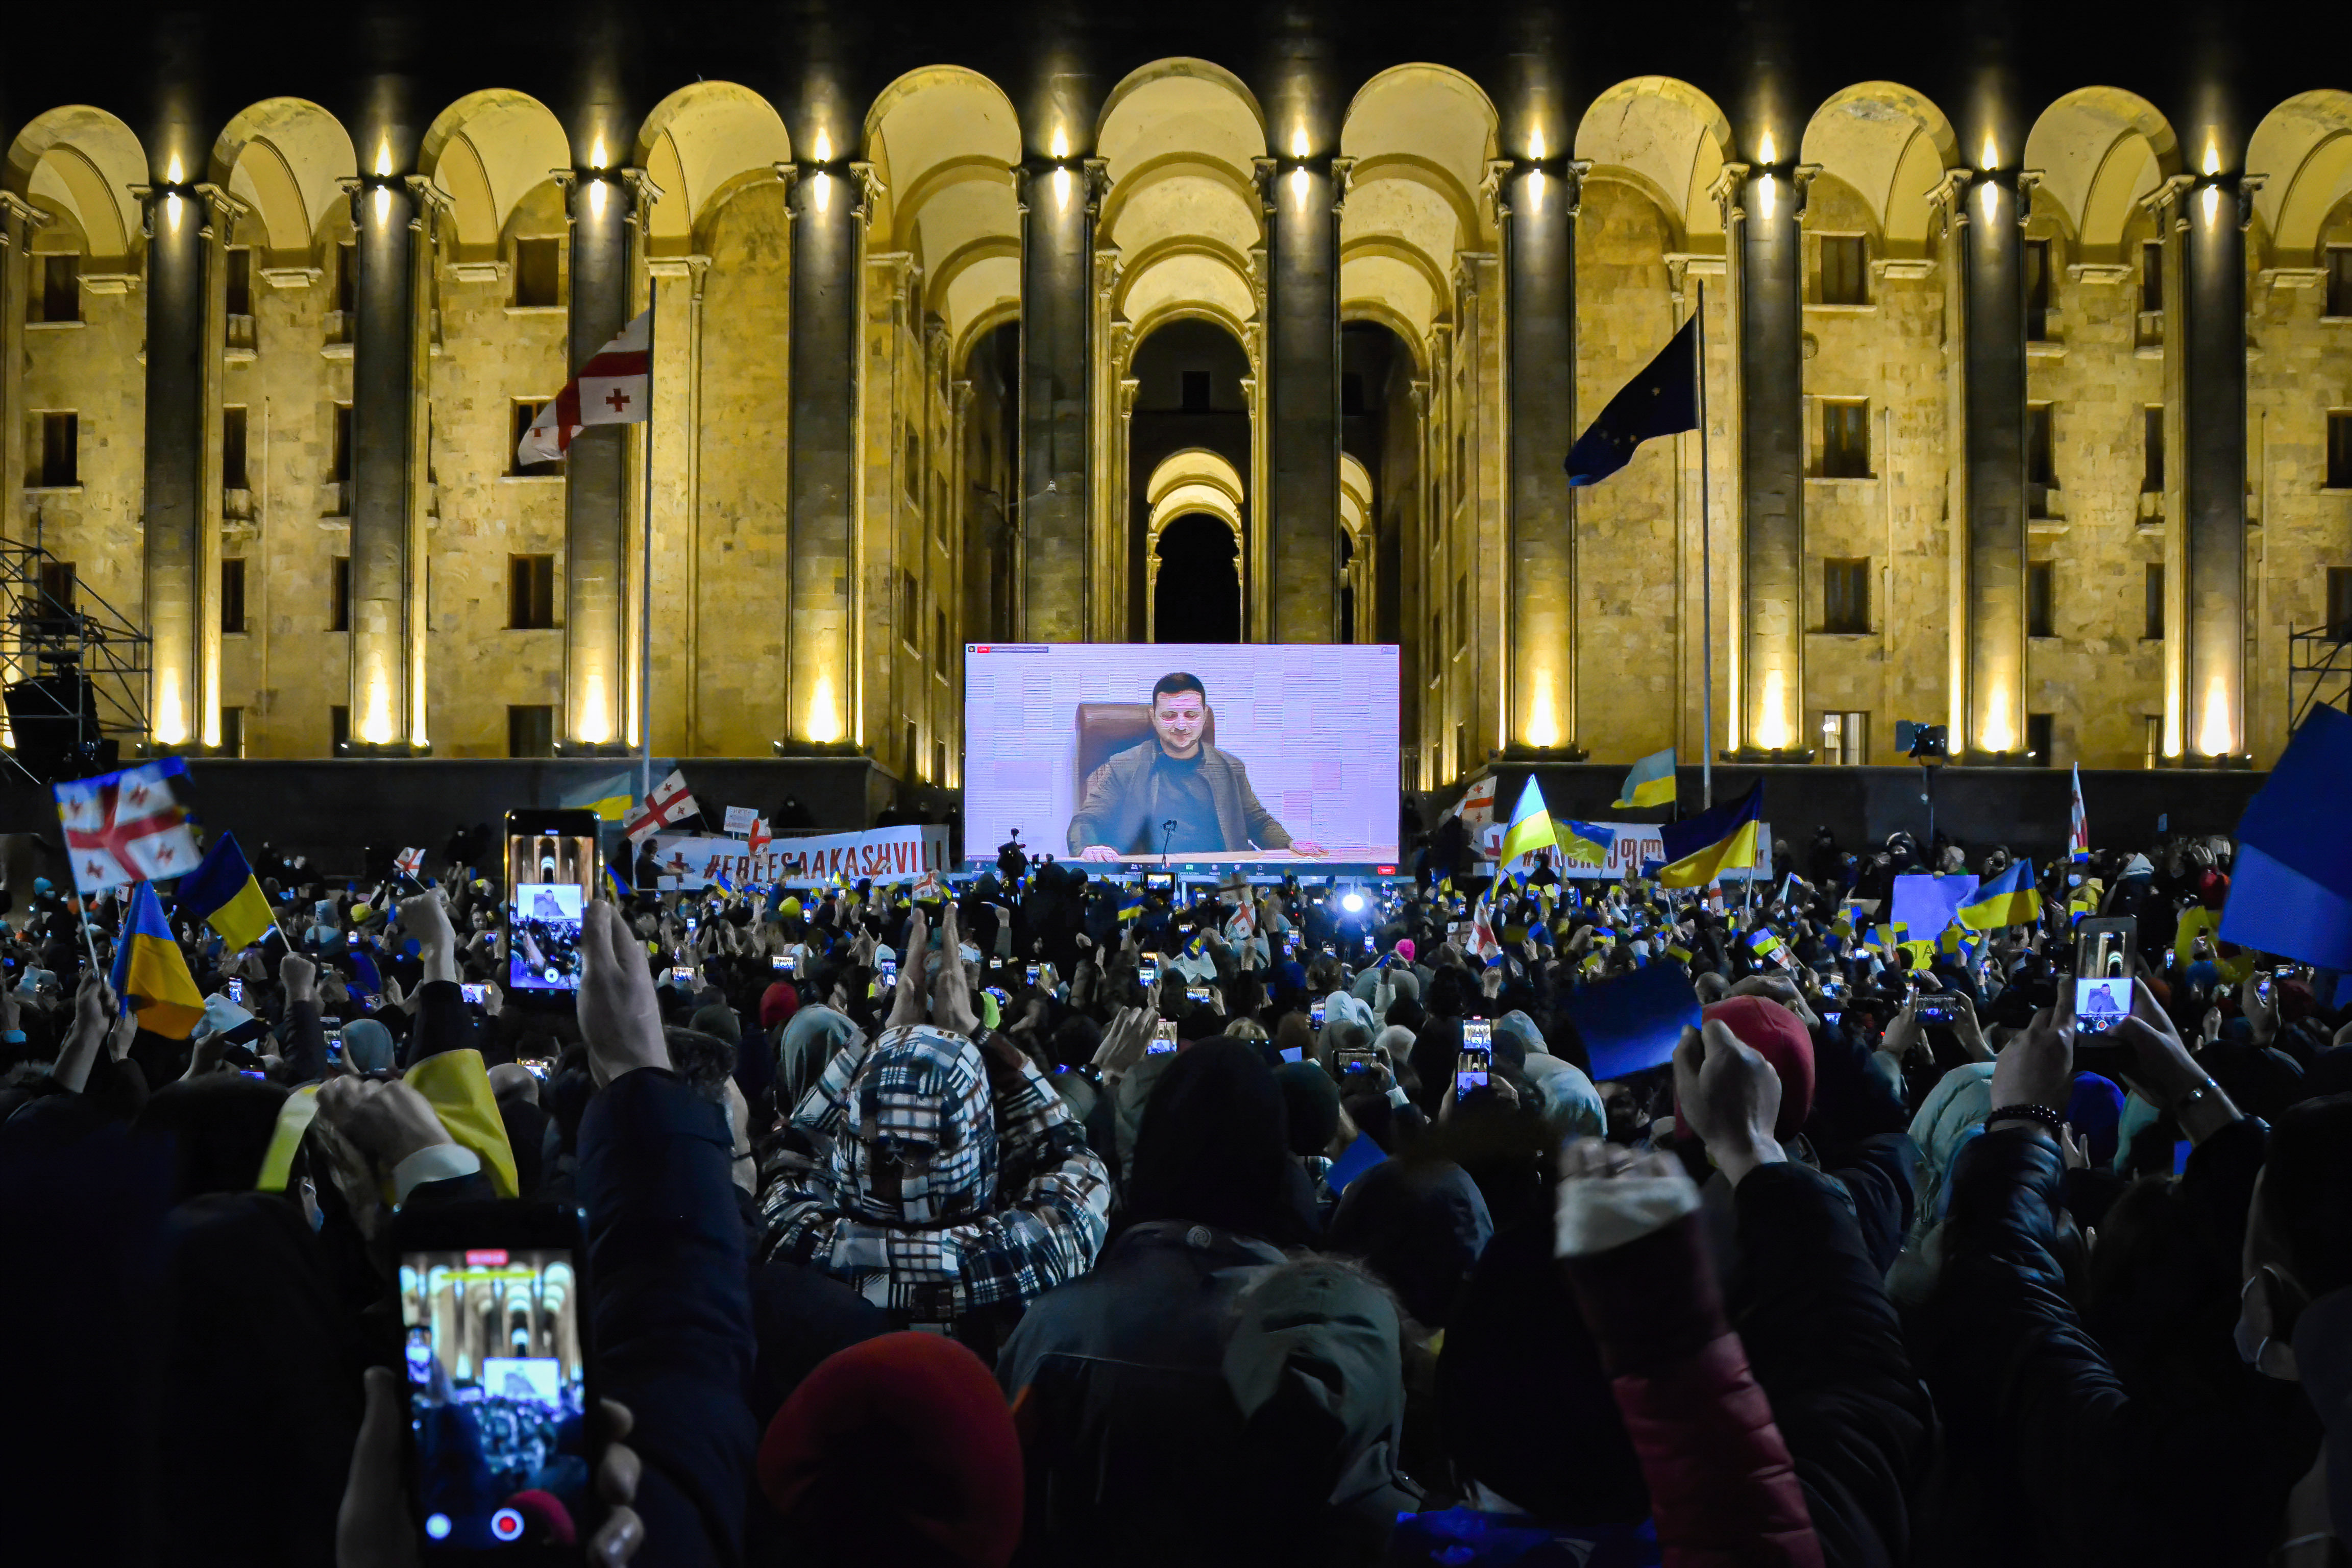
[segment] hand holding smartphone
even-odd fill
[[[1465,1020],[1463,1025],[1463,1046],[1457,1060],[1455,1079],[1455,1096],[1457,1100],[1488,1086],[1491,1069],[1492,1042],[1492,1024],[1483,1020]]]
[[[1173,1020],[1162,1018],[1155,1023],[1152,1038],[1147,1047],[1147,1055],[1172,1054],[1178,1049],[1177,1026]]]

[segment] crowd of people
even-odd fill
[[[644,891],[587,907],[580,991],[560,1005],[509,994],[497,869],[440,856],[430,874],[341,885],[275,856],[258,867],[278,930],[235,952],[193,918],[175,922],[204,1016],[180,1039],[108,984],[123,902],[32,880],[0,911],[0,1226],[6,1226],[8,1562],[394,1564],[419,1562],[401,1273],[389,1238],[405,1215],[521,1203],[577,1217],[596,1461],[557,1497],[516,1463],[515,1528],[603,1563],[795,1564],[2337,1564],[2352,1518],[2352,1020],[2335,976],[2220,942],[2231,845],[2179,837],[2045,867],[2032,921],[1960,937],[1890,929],[1896,877],[2008,866],[2003,847],[1893,840],[1850,854],[1824,830],[1773,879],[1702,890],[1432,864],[1401,880],[1173,882],[1019,855],[953,883]],[[1695,1014],[1664,1060],[1596,1081],[1584,1003],[1666,971]],[[2129,1017],[2096,1037],[2074,1026],[2074,923],[2123,914],[2137,921]]]

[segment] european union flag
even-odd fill
[[[1620,390],[1573,446],[1564,463],[1571,486],[1594,484],[1625,466],[1638,445],[1648,438],[1696,429],[1696,315],[1692,316],[1638,376]]]

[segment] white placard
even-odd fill
[[[730,835],[749,835],[759,819],[756,808],[739,806],[728,806],[724,811],[723,831]]]

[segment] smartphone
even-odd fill
[[[1835,1011],[1825,1011],[1820,1015],[1825,1023],[1832,1027],[1835,1027],[1840,1024],[1843,1013]]]
[[[1328,942],[1321,944],[1320,952],[1324,957],[1331,957],[1336,956],[1336,950],[1334,944]]]
[[[477,983],[461,983],[461,997],[466,1004],[478,1006],[486,1005],[489,989],[488,984]]]
[[[1310,1025],[1314,1030],[1318,1032],[1325,1024],[1327,1005],[1327,1000],[1319,997],[1312,1004],[1310,1011]]]
[[[1203,985],[1187,986],[1186,994],[1189,1000],[1197,1005],[1206,1005],[1211,1000],[1211,989]]]
[[[1152,1038],[1147,1048],[1147,1055],[1169,1054],[1178,1050],[1177,1026],[1173,1020],[1162,1018],[1156,1023]]]
[[[694,935],[698,930],[698,918],[689,914],[684,921],[684,929],[688,936]]]
[[[226,981],[224,986],[224,995],[230,1003],[242,1006],[245,1000],[245,988],[243,980],[239,978],[230,978]]]
[[[2257,973],[2255,986],[2255,993],[2258,1002],[2266,1007],[2272,1004],[2273,994],[2273,977],[2270,973],[2265,972]]]
[[[526,1510],[513,1506],[520,1492],[544,1491],[568,1514],[578,1540],[585,1540],[603,1514],[591,1479],[598,1457],[590,1436],[595,1408],[586,1363],[585,1249],[575,1221],[552,1205],[460,1204],[404,1210],[394,1221],[410,1419],[409,1505],[428,1560],[482,1560],[520,1563],[580,1563],[580,1552],[545,1540],[544,1505]]]
[[[242,1070],[255,1068],[260,1058],[248,1044],[234,1043],[222,1047],[221,1060]]]
[[[1463,1025],[1464,1045],[1457,1060],[1456,1081],[1456,1098],[1461,1098],[1473,1090],[1487,1087],[1491,1067],[1492,1043],[1492,1025],[1482,1020],[1465,1020]]]
[[[1914,1017],[1922,1024],[1949,1025],[1956,1020],[1959,1013],[1958,998],[1943,993],[1923,993],[1915,1000]]]
[[[579,987],[583,961],[580,939],[587,902],[594,897],[600,875],[598,843],[600,818],[593,810],[517,810],[506,814],[508,988],[527,997],[571,996]]]
[[[771,954],[771,967],[772,973],[789,973],[791,970],[791,961],[788,955],[781,953]]]
[[[1341,1075],[1368,1072],[1379,1065],[1379,1052],[1370,1049],[1344,1049],[1335,1053],[1335,1062]]]
[[[2137,935],[2137,919],[2126,917],[2085,918],[2077,928],[2074,972],[2076,1038],[2109,1033],[2129,1016],[2133,1004],[2133,954]]]
[[[898,963],[895,958],[886,958],[877,962],[877,982],[879,988],[886,991],[895,987],[898,982]]]
[[[341,1030],[338,1027],[331,1027],[323,1030],[327,1060],[340,1064],[344,1058]]]
[[[516,1065],[524,1068],[544,1083],[551,1076],[554,1064],[553,1059],[547,1058],[516,1058]]]
[[[682,986],[689,986],[695,982],[697,972],[692,965],[677,965],[671,968],[671,977],[674,984]]]
[[[1146,953],[1139,958],[1139,981],[1147,989],[1156,985],[1159,980],[1159,961],[1156,955]]]
[[[1039,983],[1041,972],[1041,964],[1034,962],[1025,964],[1025,984],[1032,988],[1035,988]]]

